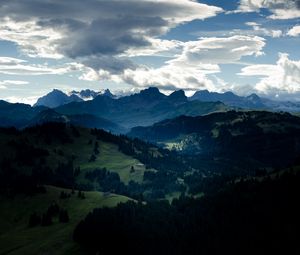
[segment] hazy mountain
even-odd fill
[[[156,88],[148,88],[136,94],[115,99],[107,96],[101,95],[97,96],[94,100],[83,102],[75,102],[55,108],[60,113],[69,115],[80,114],[89,114],[108,119],[112,121],[128,128],[140,125],[146,126],[167,118],[172,118],[183,114],[193,116],[195,116],[228,109],[222,102],[210,102],[188,101],[183,91],[178,91],[174,92],[169,96],[164,95]]]
[[[207,90],[203,90],[201,91],[197,91],[193,96],[188,99],[191,100],[197,100],[205,102],[215,102],[220,101],[229,106],[238,107],[246,109],[261,109],[278,111],[299,112],[300,110],[300,103],[294,102],[277,101],[264,98],[260,97],[256,94],[252,94],[246,97],[238,96],[231,92],[220,93],[214,92],[210,92]]]
[[[94,116],[90,114],[85,114],[67,115],[61,114],[50,108],[44,106],[40,106],[32,107],[30,105],[22,104],[14,104],[3,101],[0,100],[0,127],[9,127],[24,128],[29,126],[33,126],[37,124],[41,124],[49,122],[59,122],[68,123],[80,126],[91,128],[95,128],[102,129],[115,133],[123,133],[129,131],[121,126],[106,119],[99,117]]]
[[[193,96],[188,99],[193,100],[197,100],[207,102],[214,102],[219,101],[224,103],[225,104],[232,106],[244,108],[251,108],[255,109],[260,108],[267,108],[267,107],[263,102],[261,98],[255,94],[245,97],[238,96],[231,92],[220,93],[214,92],[210,92],[207,90],[203,90],[201,91],[197,91]]]
[[[88,89],[85,90],[77,91],[74,90],[69,93],[69,95],[75,95],[82,99],[83,100],[89,100],[93,99],[101,93],[97,92],[96,92],[92,90]]]
[[[205,116],[192,117],[182,116],[172,119],[165,120],[148,127],[139,127],[133,128],[129,135],[153,142],[158,142],[170,149],[175,149],[184,153],[209,156],[210,155],[214,158],[232,158],[236,161],[244,160],[251,164],[257,164],[257,161],[263,165],[277,165],[286,164],[293,161],[300,152],[300,118],[286,113],[276,113],[261,111],[238,112],[233,111],[208,114]]]
[[[23,127],[29,121],[36,116],[39,112],[43,111],[47,108],[43,106],[34,107],[34,108],[29,105],[25,104],[17,103],[11,103],[4,101],[0,100],[0,126],[4,127],[13,126],[19,128],[19,127]]]
[[[82,127],[102,129],[115,133],[123,133],[127,131],[126,129],[106,119],[97,117],[89,114],[67,115],[60,114],[55,111],[52,109],[48,109],[39,113],[25,125],[28,126],[33,126],[38,124],[42,124],[50,122],[56,122],[73,124],[73,125]]]
[[[95,98],[100,95],[109,96],[107,97],[115,98],[115,94],[114,96],[109,89],[106,89],[102,91],[95,91],[88,89],[84,89],[86,90],[76,91],[74,90],[69,93],[69,95],[75,95],[85,101],[87,100],[91,100]]]
[[[74,94],[69,95],[69,96],[61,91],[56,89],[55,89],[46,95],[38,99],[35,105],[33,106],[45,106],[50,108],[54,108],[62,105],[67,104],[71,102],[79,102],[83,101],[81,98]]]

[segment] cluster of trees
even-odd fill
[[[34,174],[27,175],[19,171],[17,166],[11,160],[4,158],[0,163],[0,194],[3,194],[14,197],[17,194],[21,193],[29,195],[33,195],[39,193],[45,193],[46,189],[42,186]]]
[[[189,187],[189,193],[193,195],[196,195],[200,193],[207,193],[211,194],[217,192],[234,179],[234,176],[226,174],[212,174],[209,176],[205,176],[203,172],[197,171],[196,171],[191,174],[187,175],[184,176],[184,180],[185,184]]]
[[[86,172],[85,177],[87,179],[91,182],[98,182],[101,191],[106,192],[111,192],[124,195],[139,200],[147,200],[160,199],[165,198],[165,195],[172,192],[185,192],[186,188],[184,185],[178,183],[176,175],[172,172],[165,171],[160,171],[156,172],[152,171],[145,171],[143,181],[144,182],[140,184],[131,180],[126,186],[121,180],[118,173],[108,171],[106,168],[99,168],[94,170]]]
[[[70,135],[70,133],[67,128],[69,126],[65,123],[53,122],[47,122],[49,123],[44,123],[44,124],[26,128],[22,132],[23,134],[32,135],[36,136],[39,141],[44,141],[45,144],[50,145],[54,142],[58,142],[62,144],[73,143],[73,140],[71,135],[72,134],[74,137],[78,137],[80,135],[78,131],[75,127],[71,125],[72,133]]]
[[[298,204],[300,192],[300,174],[290,173],[276,176],[272,179],[268,177],[261,182],[254,179],[233,184],[216,194],[206,196],[200,199],[194,199],[182,196],[178,199],[173,200],[172,204],[162,201],[150,202],[146,204],[133,202],[119,205],[115,208],[106,208],[96,209],[77,225],[73,236],[75,241],[85,247],[90,254],[100,253],[107,254],[112,254],[120,252],[134,254],[254,254],[258,253],[269,254],[281,252],[282,254],[299,253],[300,249],[298,243],[298,232],[300,225],[299,208]],[[112,240],[119,245],[111,245]]]
[[[52,225],[53,221],[53,218],[58,218],[59,222],[64,223],[70,222],[69,221],[69,216],[67,210],[59,207],[57,204],[57,203],[54,202],[48,207],[47,211],[41,214],[39,214],[35,212],[32,213],[29,218],[29,224],[28,222],[29,227],[33,227],[41,225],[42,226],[48,226]]]
[[[100,153],[99,149],[99,145],[98,141],[95,141],[94,146],[93,152],[89,160],[89,162],[94,162],[99,154]],[[90,142],[89,143],[90,145]]]

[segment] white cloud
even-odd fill
[[[219,72],[219,68],[215,65],[192,66],[182,66],[171,63],[156,69],[151,68],[147,68],[134,70],[125,70],[124,74],[120,78],[125,82],[133,85],[137,87],[142,87],[155,86],[163,90],[168,90],[183,89],[187,91],[201,89],[206,88],[213,89],[214,85],[212,81],[207,78],[206,74]]]
[[[201,20],[212,17],[223,11],[222,8],[199,3],[193,0],[109,0],[73,0],[71,4],[67,1],[55,0],[43,1],[29,0],[25,1],[11,0],[0,6],[0,31],[0,39],[15,42],[24,53],[32,57],[60,58],[65,57],[73,59],[77,62],[81,62],[97,71],[102,70],[117,74],[128,68],[132,69],[139,67],[130,62],[123,59],[127,57],[158,54],[180,47],[180,42],[176,41],[158,39],[175,26],[197,19]]]
[[[240,0],[239,6],[237,10],[233,12],[259,12],[261,8],[262,9],[267,9],[273,14],[269,16],[269,18],[274,19],[290,19],[299,18],[300,16],[300,0]]]
[[[11,103],[21,103],[33,105],[35,104],[39,97],[40,96],[31,96],[27,97],[17,96],[9,96],[11,97],[6,97],[2,99],[4,100]]]
[[[27,62],[25,60],[9,57],[0,57],[0,66],[3,65],[15,65]]]
[[[256,83],[255,89],[259,92],[269,95],[275,95],[281,93],[286,93],[291,94],[300,92],[300,61],[296,61],[290,60],[288,54],[281,53],[277,62],[276,65],[256,65],[248,66],[242,69],[239,75],[246,76],[263,76],[257,84]]]
[[[7,89],[7,86],[5,85],[23,85],[30,84],[26,81],[12,80],[2,80],[4,81],[0,81],[0,89]]]
[[[158,68],[140,67],[136,69],[127,69],[121,74],[111,73],[103,70],[97,71],[92,69],[80,78],[90,80],[109,79],[118,82],[123,82],[139,87],[155,86],[165,91],[177,89],[183,89],[187,91],[194,91],[200,89],[219,90],[224,87],[224,81],[215,78],[213,82],[207,75],[221,72],[219,64],[237,63],[243,56],[259,56],[263,54],[262,50],[265,44],[264,39],[256,36],[232,36],[234,37],[216,38],[218,37],[208,38],[201,38],[197,41],[193,41],[182,43],[182,52],[169,61],[165,62],[165,64]]]
[[[288,31],[287,35],[294,37],[296,37],[300,35],[300,25],[297,25],[295,26]]]
[[[168,57],[173,56],[181,51],[183,46],[184,46],[184,42],[176,40],[164,40],[156,38],[148,38],[149,42],[151,42],[151,46],[138,48],[131,48],[125,52],[122,56],[132,57],[139,56],[163,56]]]
[[[254,34],[264,36],[269,36],[275,38],[281,37],[283,34],[284,33],[280,30],[269,29],[261,27],[261,24],[260,24],[253,22],[246,22],[245,24],[251,27],[252,27],[253,31],[252,34]]]
[[[244,56],[252,56],[250,55],[259,56],[264,54],[262,50],[265,45],[265,41],[264,38],[256,36],[242,36],[237,35],[229,37],[219,37],[201,38],[197,41],[192,41],[185,43],[184,49],[182,54],[177,58],[170,62],[177,63],[182,62],[191,65],[202,63],[219,64],[233,63],[238,61]]]
[[[3,17],[5,18],[0,19],[0,40],[12,41],[17,44],[22,51],[24,53],[31,57],[35,57],[54,58],[58,59],[64,56],[58,52],[57,47],[57,41],[62,38],[62,35],[57,31],[51,27],[47,28],[38,25],[36,21],[31,20],[25,21],[16,21],[8,17]]]
[[[4,81],[0,81],[0,84],[3,85],[25,85],[29,83],[27,81],[11,80],[2,80]]]
[[[40,65],[29,64],[27,61],[21,59],[5,57],[0,57],[0,73],[10,75],[42,75],[51,74],[60,75],[68,73],[77,71],[78,70],[83,70],[84,66],[82,64],[74,63],[69,63],[65,64],[62,66],[56,66]]]

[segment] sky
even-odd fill
[[[67,92],[72,90],[91,89],[98,91],[107,88],[116,93],[134,92],[152,86],[158,87],[162,92],[167,94],[175,90],[183,89],[190,96],[196,91],[205,89],[218,92],[232,91],[239,95],[248,95],[253,93],[276,100],[300,101],[300,0],[201,0],[52,0],[0,0],[0,99],[12,102],[20,102],[32,104],[40,97],[55,88]]]

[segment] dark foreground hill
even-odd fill
[[[95,254],[99,252],[106,254],[113,254],[121,248],[124,253],[129,251],[134,254],[220,254],[221,250],[225,254],[250,254],[260,246],[265,255],[270,251],[294,248],[296,231],[299,227],[297,203],[299,199],[299,182],[298,167],[273,171],[271,175],[259,168],[252,172],[247,171],[248,165],[241,166],[237,169],[232,159],[228,158],[227,165],[219,164],[221,171],[216,171],[208,161],[198,155],[182,155],[136,139],[132,139],[122,135],[113,135],[102,130],[82,128],[67,123],[48,123],[19,130],[12,128],[0,128],[0,254]],[[113,205],[133,199],[135,202],[117,206],[116,209],[98,209],[86,217],[87,213],[93,209]],[[287,121],[293,131],[293,125],[286,114]],[[200,167],[194,162],[204,162]],[[111,240],[119,244],[111,246]],[[284,153],[278,158],[285,159]]]
[[[110,209],[96,209],[80,222],[74,232],[74,240],[83,246],[89,255],[99,253],[108,254],[125,253],[136,254],[174,254],[178,255],[191,254],[217,255],[222,254],[238,255],[243,254],[298,254],[300,251],[298,243],[298,232],[300,225],[299,215],[300,211],[298,204],[300,193],[300,172],[292,170],[275,176],[267,176],[257,179],[242,180],[227,185],[220,191],[213,196],[208,195],[200,199],[195,199],[182,196],[178,199],[173,200],[172,204],[164,202],[157,202],[144,204],[140,203],[129,202]],[[118,245],[111,245],[110,240],[114,240]]]

